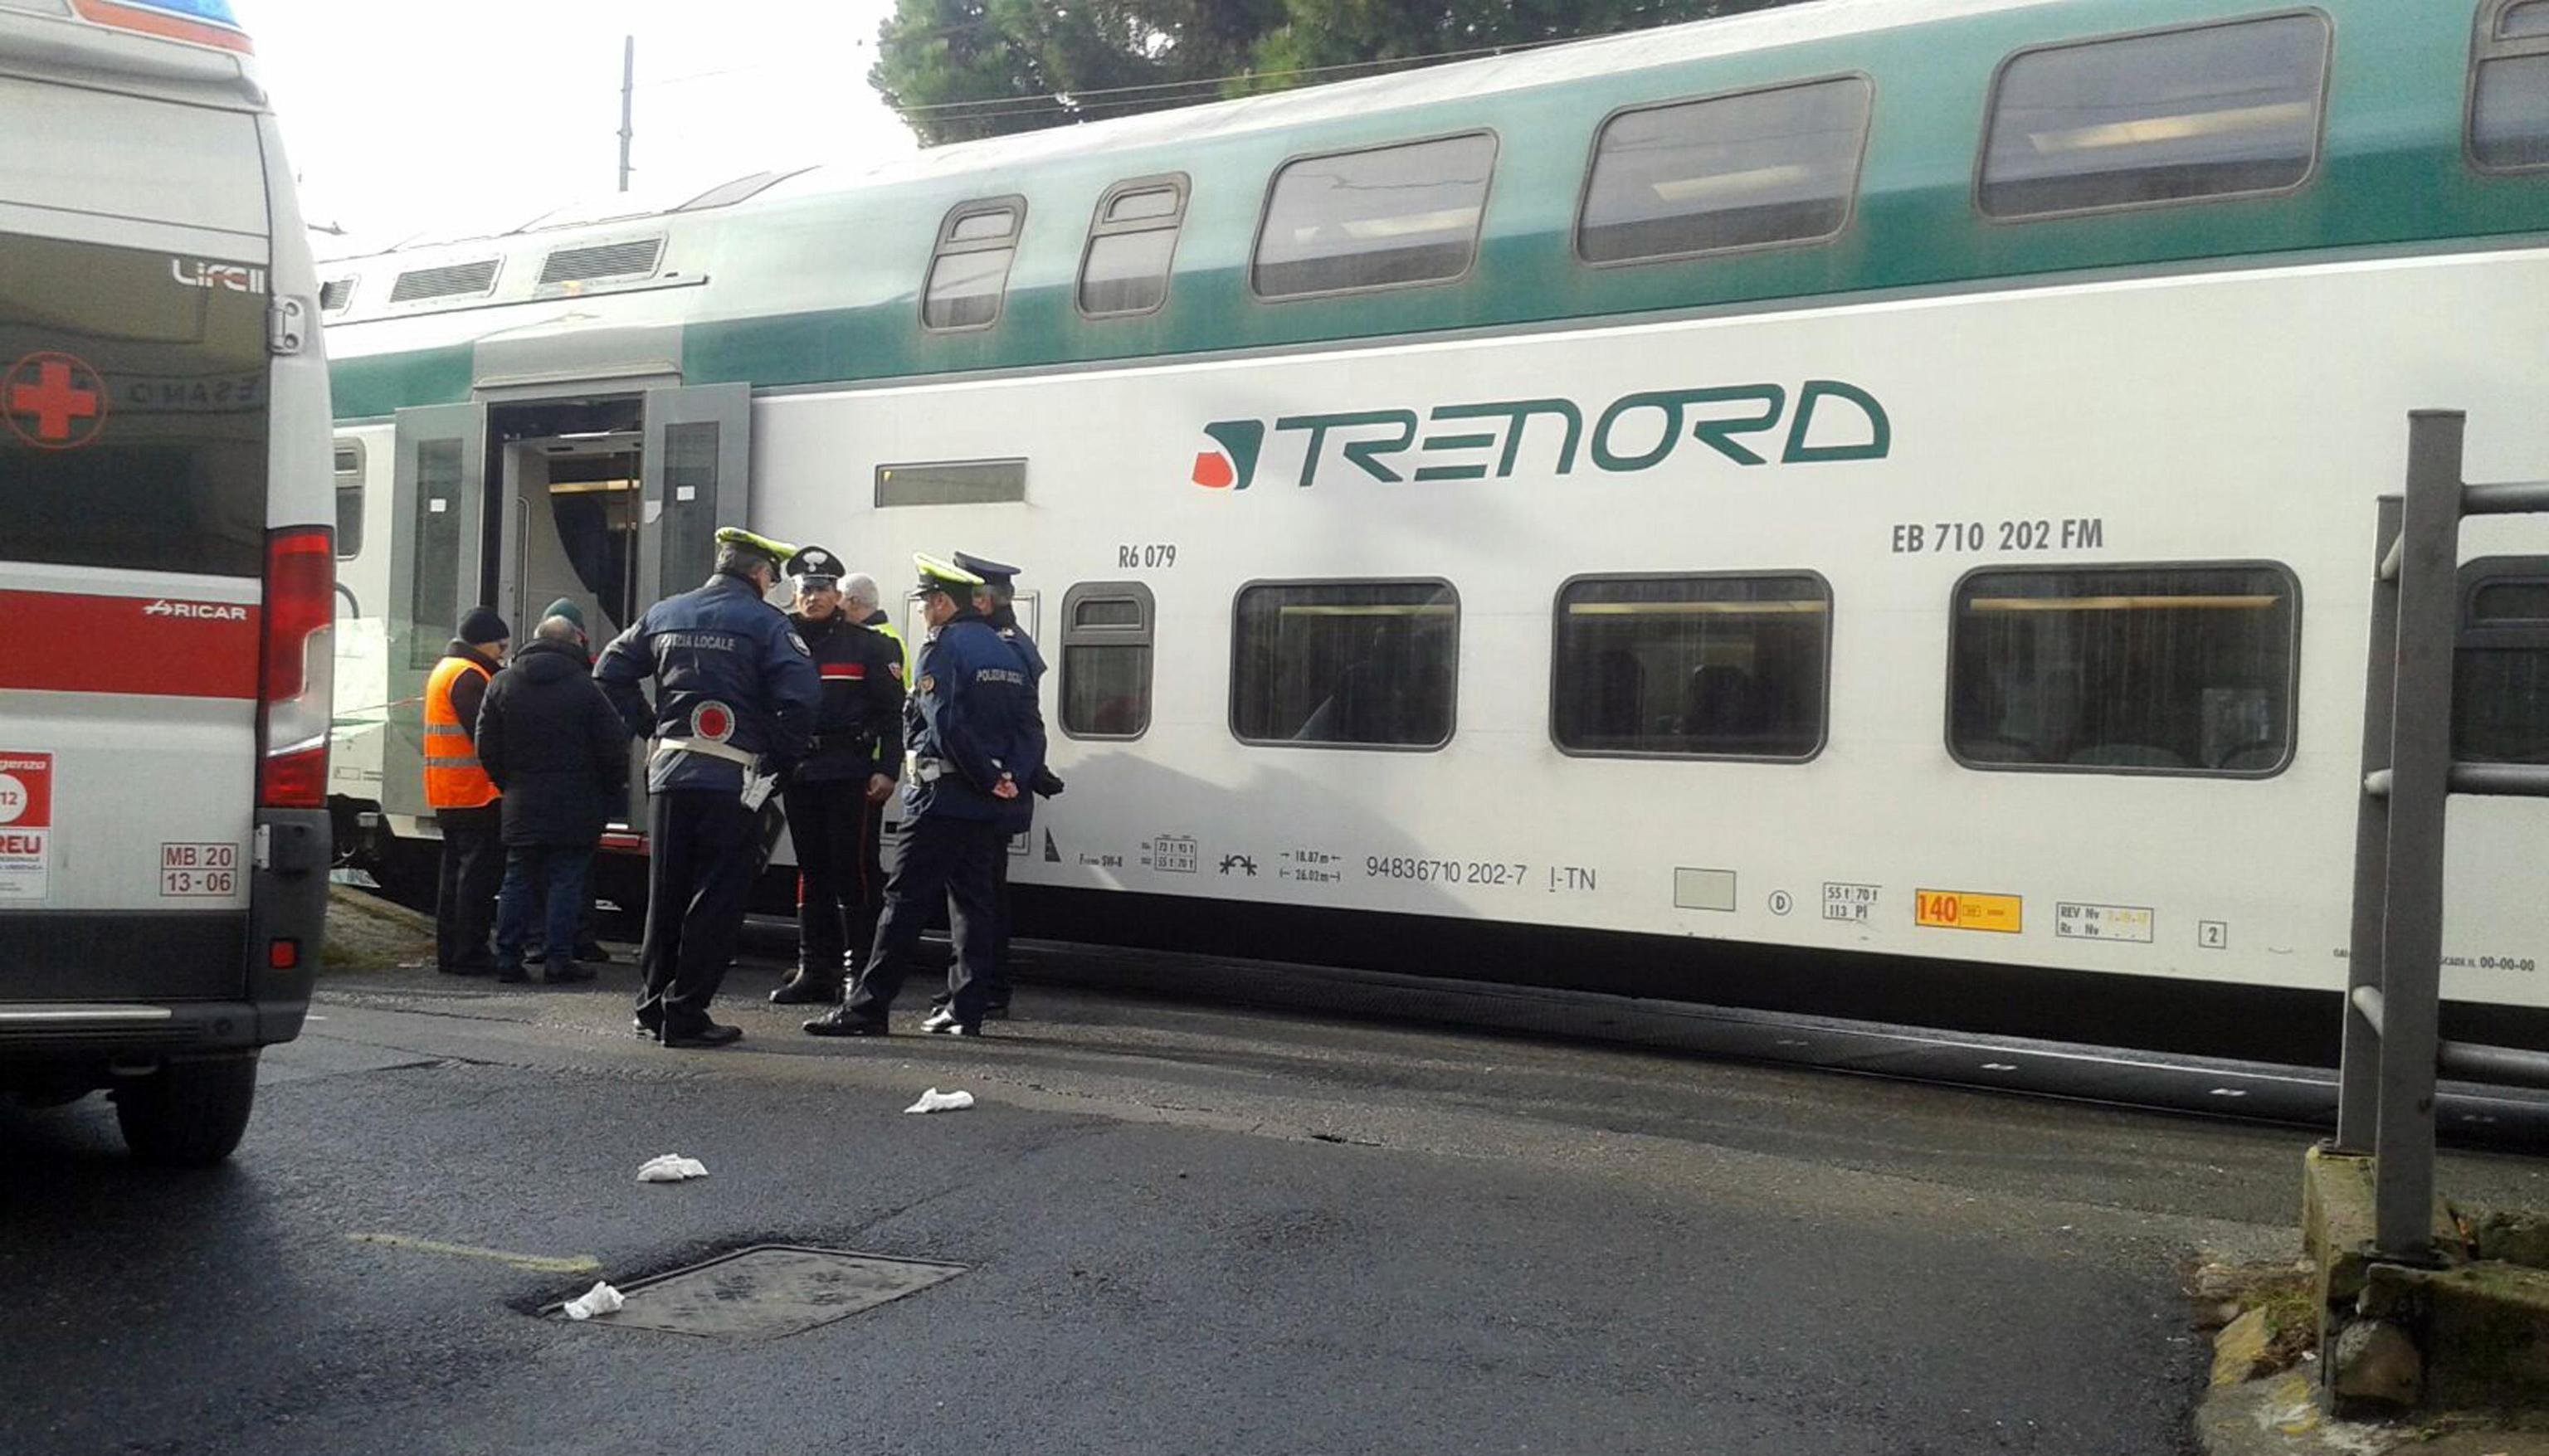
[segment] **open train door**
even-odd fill
[[[387,645],[387,705],[380,794],[383,807],[393,814],[427,816],[422,774],[424,687],[465,610],[478,603],[486,543],[486,407],[473,403],[400,410],[395,416],[394,520]]]
[[[640,519],[637,547],[639,610],[666,597],[699,588],[712,572],[715,555],[714,531],[721,525],[748,525],[749,490],[750,385],[740,383],[647,390],[644,396]],[[628,824],[644,826],[645,743],[638,744],[632,771]]]

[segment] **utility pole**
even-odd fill
[[[633,35],[624,37],[623,55],[623,81],[621,97],[621,126],[618,134],[619,143],[618,191],[623,194],[629,191],[631,145],[633,136],[633,90],[635,43]]]

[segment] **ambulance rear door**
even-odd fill
[[[270,234],[259,122],[252,114],[0,75],[0,136],[34,139],[0,168],[0,1002],[79,1002],[240,997],[246,990],[245,953],[258,781],[261,600],[268,540]]]

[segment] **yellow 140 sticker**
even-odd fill
[[[1916,924],[1924,927],[2016,934],[2023,930],[2023,897],[2011,895],[1921,889],[1916,890]]]

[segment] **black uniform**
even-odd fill
[[[952,898],[951,925],[959,958],[950,973],[951,1007],[962,1030],[979,1033],[996,927],[994,874],[1009,836],[1025,827],[1028,801],[1022,786],[1040,770],[1042,749],[1027,673],[1016,654],[969,604],[924,644],[903,718],[911,770],[902,786],[905,829],[871,952],[844,1006],[806,1029],[823,1034],[874,1034],[883,1030],[919,935],[937,905]],[[1008,798],[995,791],[1004,780],[1021,788]],[[963,592],[967,584],[959,578],[947,591]]]
[[[884,901],[881,851],[884,805],[869,797],[871,776],[898,777],[901,756],[902,655],[896,641],[837,612],[818,621],[797,613],[790,618],[810,650],[823,686],[809,756],[795,770],[784,797],[787,822],[799,864],[800,955],[798,975],[803,994],[787,998],[837,1000],[844,973],[856,971],[853,956],[865,952]]]
[[[649,764],[649,900],[641,961],[645,982],[635,1019],[669,1043],[732,1040],[730,1029],[711,1031],[708,1008],[733,955],[754,864],[753,811],[740,800],[748,766],[782,769],[802,759],[819,697],[819,681],[806,646],[746,576],[721,571],[699,590],[658,602],[602,653],[595,675],[631,730],[657,739]],[[652,677],[657,698],[650,708],[638,685]]]

